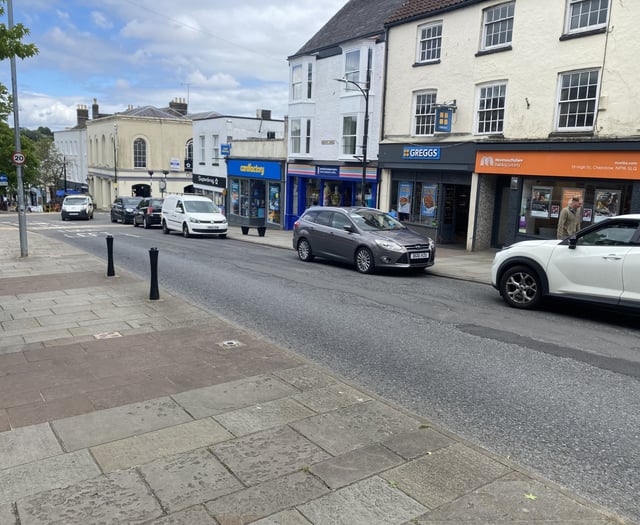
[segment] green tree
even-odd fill
[[[51,201],[55,199],[55,192],[57,188],[61,188],[64,184],[62,182],[65,175],[65,162],[64,158],[57,149],[55,144],[52,138],[45,137],[38,140],[35,144],[35,148],[39,163],[39,185],[47,190]]]
[[[8,188],[10,192],[14,192],[17,188],[17,182],[16,167],[12,162],[12,155],[15,150],[14,130],[5,122],[0,121],[0,173],[5,173],[8,177]],[[32,186],[40,186],[39,175],[38,171],[40,162],[40,158],[37,153],[34,141],[21,133],[21,149],[26,158],[26,162],[23,166],[23,183],[25,188]]]

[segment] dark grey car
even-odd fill
[[[142,197],[133,197],[126,196],[122,197],[117,197],[112,205],[110,213],[111,222],[115,223],[120,221],[124,224],[129,224],[133,223],[133,219],[136,211],[136,207],[142,199]]]
[[[164,200],[163,198],[159,198],[147,197],[140,201],[137,206],[134,214],[133,221],[134,228],[140,225],[143,225],[145,229],[149,229],[153,225],[161,225],[162,207]]]
[[[408,228],[396,219],[384,212],[376,209],[364,207],[326,207],[319,206],[310,208],[294,223],[293,236],[293,246],[302,261],[312,261],[316,256],[355,265],[356,269],[362,273],[371,273],[377,268],[411,268],[422,269],[433,265],[435,258],[435,245],[432,239]]]

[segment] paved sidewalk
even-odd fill
[[[352,525],[544,523],[596,525],[627,522],[565,490],[475,446],[309,362],[162,290],[160,301],[149,301],[149,283],[119,269],[117,277],[106,278],[104,261],[29,231],[29,257],[20,258],[19,234],[16,227],[0,223],[0,525],[123,523],[166,524]],[[486,278],[488,255],[443,254],[436,266],[460,278]],[[231,240],[290,244],[290,232],[269,232],[262,238],[231,231]],[[455,268],[467,268],[469,275],[455,275]]]

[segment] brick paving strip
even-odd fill
[[[342,524],[542,523],[594,525],[626,522],[558,487],[480,449],[282,349],[164,291],[160,301],[147,301],[148,285],[127,274],[108,279],[100,271],[86,271],[104,264],[88,255],[80,268],[69,247],[50,264],[36,258],[27,261],[32,275],[24,275],[19,263],[0,259],[0,525],[119,523],[172,524]]]

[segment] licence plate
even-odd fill
[[[217,225],[208,225],[207,228],[210,229],[219,229],[219,226]]]
[[[410,256],[411,259],[428,259],[430,255],[430,253],[428,252],[419,252],[415,253],[411,253]]]

